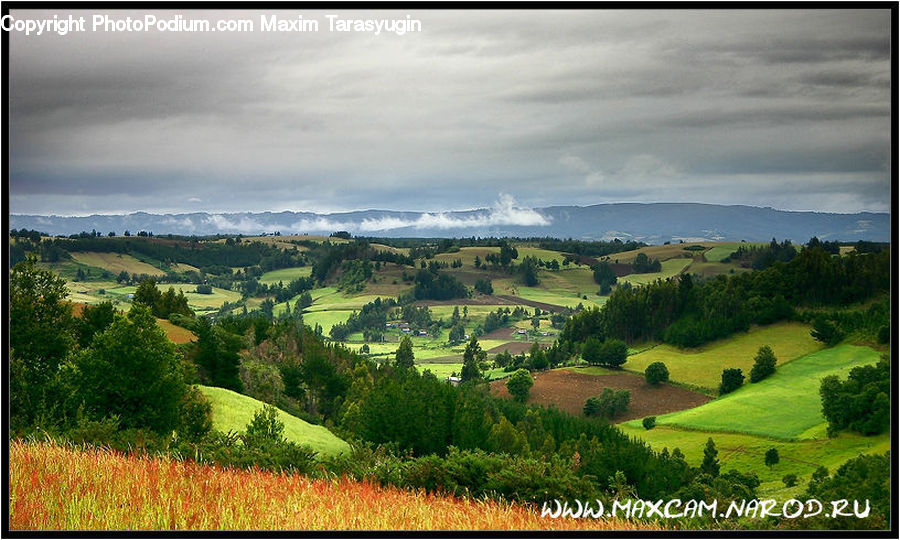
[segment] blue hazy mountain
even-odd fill
[[[555,206],[535,209],[507,207],[435,213],[371,210],[326,214],[300,212],[152,214],[140,212],[124,215],[96,215],[77,217],[26,215],[10,215],[10,227],[14,229],[34,229],[53,235],[67,235],[95,229],[105,235],[112,230],[120,236],[126,230],[134,234],[142,230],[156,234],[205,235],[226,233],[252,235],[277,232],[284,234],[327,234],[341,230],[360,236],[404,237],[545,236],[590,240],[631,239],[652,243],[683,240],[750,241],[767,241],[773,238],[804,242],[813,236],[826,240],[859,241],[890,241],[890,215],[886,213],[866,213],[846,214],[784,211],[750,206],[728,206],[693,203],[614,203],[588,206]]]

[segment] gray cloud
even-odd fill
[[[690,201],[773,206],[786,209],[843,211],[888,210],[890,147],[890,19],[888,11],[464,11],[420,10],[409,13],[423,22],[423,32],[403,36],[317,33],[91,33],[32,37],[10,34],[10,202],[13,213],[84,214],[93,212],[306,210],[320,212],[373,208],[426,211],[438,216],[447,209],[491,208],[500,193],[513,194],[521,207],[628,201]],[[260,12],[183,12],[190,17],[258,19]],[[337,12],[346,17],[405,17],[406,12]],[[324,12],[303,10],[278,13],[324,20]],[[14,17],[46,16],[55,12],[13,11]]]

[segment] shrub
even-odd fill
[[[652,385],[656,385],[669,380],[669,373],[667,368],[663,362],[654,362],[647,366],[645,370],[645,378],[647,382]]]
[[[775,372],[777,360],[771,348],[767,345],[759,348],[756,356],[754,365],[750,373],[750,382],[753,383],[759,382]]]
[[[773,447],[766,452],[764,459],[766,466],[771,467],[780,462],[780,457],[777,449]]]
[[[823,318],[817,318],[813,324],[813,329],[810,334],[815,339],[829,346],[833,346],[840,342],[844,337],[841,331],[833,322]]]
[[[523,369],[518,369],[507,381],[506,386],[511,395],[517,400],[521,402],[525,402],[529,395],[530,389],[533,385],[533,381],[528,371]]]
[[[793,487],[797,485],[798,479],[796,474],[789,474],[784,476],[782,480],[786,488],[787,487]]]
[[[630,400],[630,391],[625,389],[619,390],[614,390],[610,388],[604,388],[600,395],[596,397],[588,398],[585,404],[584,411],[586,416],[601,416],[605,418],[610,419],[620,415],[627,410]]]
[[[728,368],[724,370],[723,369],[721,383],[719,389],[719,394],[722,395],[729,393],[739,388],[743,384],[744,376],[741,369],[737,368]]]
[[[654,416],[648,416],[643,419],[642,422],[643,427],[647,430],[653,429],[656,425],[656,417]]]

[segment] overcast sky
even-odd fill
[[[88,31],[64,36],[10,34],[10,212],[67,215],[134,212],[338,211],[364,209],[439,211],[510,205],[523,207],[620,202],[697,202],[767,206],[782,209],[842,212],[889,211],[891,163],[891,20],[889,11],[439,11],[366,12],[297,10],[265,13],[319,20],[319,32],[261,32],[259,11],[114,12],[115,17],[140,16],[254,20],[256,29],[249,33],[93,32],[90,17],[100,11],[48,12],[12,10],[14,18],[44,18],[71,13],[88,18]],[[348,18],[413,18],[422,21],[421,33],[330,33],[326,13]]]

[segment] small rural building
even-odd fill
[[[457,386],[461,383],[461,378],[459,377],[451,376],[446,378],[446,382],[447,382],[453,386]]]

